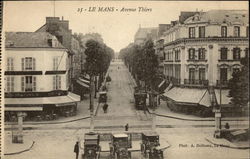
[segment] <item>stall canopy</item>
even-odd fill
[[[158,91],[159,93],[164,92],[164,91],[167,87],[167,84],[165,80],[163,79],[159,85],[158,86]]]
[[[229,93],[229,91],[230,90],[226,89],[221,90],[221,96],[220,94],[220,90],[219,89],[215,89],[216,98],[219,105],[220,103],[220,96],[221,98],[221,105],[226,105],[230,104],[230,97],[228,97]]]
[[[164,93],[164,97],[165,96],[173,100],[178,103],[182,103],[197,104],[203,105],[207,107],[211,106],[210,97],[207,89],[203,89],[189,88],[185,88],[175,87]]]
[[[85,76],[86,77],[80,77],[77,79],[77,83],[86,88],[90,88],[90,79],[89,78]]]
[[[25,98],[5,98],[5,105],[33,105],[50,104],[59,104],[68,103],[79,102],[80,100],[80,96],[77,95],[70,92],[69,91],[68,95],[62,96],[43,97]]]

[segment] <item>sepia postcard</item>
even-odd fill
[[[53,0],[55,1],[8,1],[0,2],[2,11],[1,18],[1,99],[1,158],[6,159],[246,159],[250,158],[249,105],[249,1],[65,1]]]

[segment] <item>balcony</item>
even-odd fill
[[[187,62],[207,62],[207,59],[188,59]]]
[[[193,86],[208,86],[208,80],[202,80],[188,79],[184,79],[184,85]]]
[[[224,88],[228,87],[228,85],[229,81],[227,80],[217,80],[216,83],[216,87],[220,87]]]

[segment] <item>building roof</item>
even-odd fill
[[[8,48],[66,48],[61,45],[55,37],[56,36],[54,36],[47,32],[6,32],[5,35],[6,39],[5,40],[5,46]],[[57,41],[57,45],[56,45],[52,47],[47,40],[52,39]]]
[[[219,24],[225,23],[234,24],[247,24],[249,21],[248,11],[246,10],[210,10],[210,11],[198,13],[191,17],[186,20],[185,23],[205,22],[207,22]],[[196,18],[197,17],[199,18]]]
[[[158,28],[157,27],[153,27],[151,28],[139,28],[135,35],[135,39],[146,39],[149,35],[153,38],[157,37],[158,32]]]

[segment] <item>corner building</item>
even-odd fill
[[[174,84],[174,88],[164,94],[169,100],[169,106],[177,111],[192,112],[199,106],[201,110],[205,109],[211,112],[211,96],[215,96],[219,104],[226,107],[230,106],[230,100],[228,96],[228,81],[232,76],[233,72],[241,69],[240,58],[248,56],[249,52],[248,44],[249,36],[249,27],[248,10],[213,10],[205,12],[198,12],[186,18],[183,22],[179,21],[165,32],[164,33],[164,74],[167,80]],[[209,86],[215,88],[213,93],[209,90]],[[222,88],[221,94],[219,88]],[[176,107],[177,104],[181,107]],[[176,105],[172,107],[171,105]]]
[[[37,117],[48,120],[62,115],[72,115],[76,113],[77,103],[80,99],[80,97],[68,91],[69,85],[68,75],[70,68],[69,53],[67,49],[58,41],[56,37],[47,32],[5,32],[5,59],[6,63],[5,75],[5,115],[6,121],[11,120],[15,116],[17,112],[26,112],[26,119],[32,120]]]

